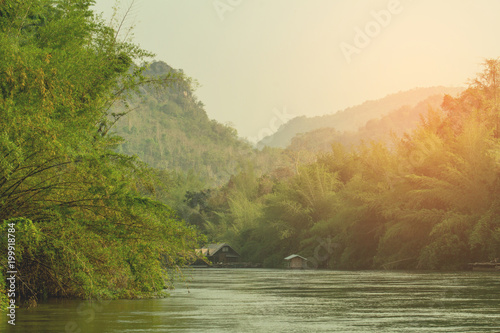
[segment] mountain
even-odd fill
[[[427,106],[422,104],[419,110],[414,109],[417,103],[432,95],[436,96],[434,100],[427,102],[436,107],[444,94],[455,94],[462,89],[440,87],[416,89],[391,95],[376,101],[370,101],[334,114],[311,118],[303,117],[295,118],[284,125],[274,135],[263,140],[268,147],[261,150],[256,149],[239,137],[235,129],[208,118],[202,102],[197,99],[191,86],[185,82],[175,82],[167,88],[160,89],[153,86],[142,87],[130,97],[128,102],[132,110],[121,117],[114,126],[115,133],[124,138],[124,142],[118,145],[117,151],[129,155],[135,155],[152,167],[184,174],[190,173],[196,175],[208,186],[219,186],[225,183],[245,165],[251,162],[257,174],[268,173],[279,167],[286,167],[299,162],[292,152],[297,150],[314,152],[329,150],[333,140],[346,144],[358,143],[361,139],[372,138],[376,139],[396,128],[404,130],[412,127],[397,119],[406,119],[405,115],[417,122],[418,116]],[[149,77],[163,77],[171,73],[183,74],[181,70],[176,70],[160,60],[151,64],[145,75]],[[116,105],[114,112],[121,113],[125,110],[123,105]],[[300,160],[308,160],[303,153]],[[291,144],[286,152],[281,149]],[[383,115],[390,118],[377,119]],[[359,132],[353,132],[363,125]],[[397,112],[388,116],[390,111]]]
[[[443,97],[440,93],[429,97],[420,102],[413,107],[406,105],[380,118],[375,118],[370,120],[356,131],[348,131],[342,132],[330,127],[325,127],[304,133],[300,133],[293,137],[291,143],[286,149],[296,151],[326,152],[331,150],[331,145],[335,142],[343,144],[346,147],[356,146],[365,141],[380,141],[390,145],[393,135],[400,137],[405,133],[409,133],[419,125],[422,116],[425,116],[430,108],[435,109],[439,109],[443,101]]]
[[[261,140],[256,147],[270,146],[268,147],[280,147],[284,148],[291,144],[293,137],[300,133],[304,133],[324,128],[332,128],[341,133],[345,131],[355,131],[360,127],[366,124],[369,120],[376,119],[404,106],[413,107],[423,100],[434,95],[438,95],[442,98],[446,94],[454,96],[463,91],[463,88],[439,87],[421,88],[417,88],[407,91],[395,93],[378,100],[364,102],[364,103],[335,113],[322,116],[310,117],[303,116],[294,118],[280,127],[276,133]]]
[[[264,172],[275,168],[283,159],[281,152],[275,149],[268,149],[264,152],[256,150],[246,141],[238,137],[237,132],[234,128],[209,119],[202,102],[198,101],[190,85],[183,82],[175,82],[167,88],[160,89],[153,86],[141,87],[138,92],[130,97],[128,102],[132,111],[121,117],[114,126],[115,133],[125,139],[118,147],[118,152],[130,155],[135,155],[154,168],[184,173],[192,172],[200,177],[207,185],[214,186],[223,184],[228,181],[230,176],[236,173],[240,166],[250,160],[254,161],[256,170]],[[145,75],[151,77],[163,77],[171,73],[183,73],[174,69],[162,61],[156,61],[151,64]],[[115,113],[124,112],[124,105],[115,106]]]

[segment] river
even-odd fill
[[[175,290],[171,291],[171,297],[160,299],[93,302],[74,300],[50,300],[33,309],[16,309],[16,327],[8,325],[6,315],[0,324],[0,332],[71,332],[94,333],[170,332],[390,332],[500,332],[500,273],[491,272],[463,272],[457,273],[370,271],[332,271],[310,270],[303,271],[259,269],[191,269],[185,271],[185,281],[179,281]]]

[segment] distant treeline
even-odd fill
[[[315,162],[293,168],[282,168],[263,176],[256,175],[251,166],[231,178],[227,185],[215,191],[189,196],[198,198],[192,205],[199,208],[200,225],[213,241],[227,241],[239,250],[246,261],[263,262],[266,267],[281,267],[285,256],[296,252],[313,260],[315,266],[327,268],[358,269],[386,268],[397,269],[463,269],[470,262],[491,260],[500,256],[500,61],[486,60],[484,69],[458,97],[445,96],[440,108],[429,109],[414,130],[399,137],[389,144],[379,141],[366,142],[351,149],[335,142],[329,151],[318,155]],[[368,123],[364,130],[376,130],[372,124]]]

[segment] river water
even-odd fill
[[[331,271],[309,270],[304,271],[253,269],[191,269],[185,271],[185,282],[180,281],[169,298],[146,300],[123,300],[100,302],[93,302],[73,300],[54,300],[41,304],[35,310],[18,309],[16,313],[16,327],[8,325],[6,315],[0,323],[0,332],[70,332],[93,333],[164,332],[374,332],[500,332],[500,274],[495,272],[427,273],[380,271]]]

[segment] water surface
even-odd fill
[[[16,328],[8,327],[6,318],[0,322],[0,332],[79,332],[83,333],[162,332],[467,332],[500,332],[500,274],[483,272],[441,273],[421,273],[357,271],[307,271],[248,269],[193,269],[185,271],[187,282],[179,282],[169,298],[146,300],[121,300],[102,303],[72,300],[52,300],[31,310],[17,309]]]

